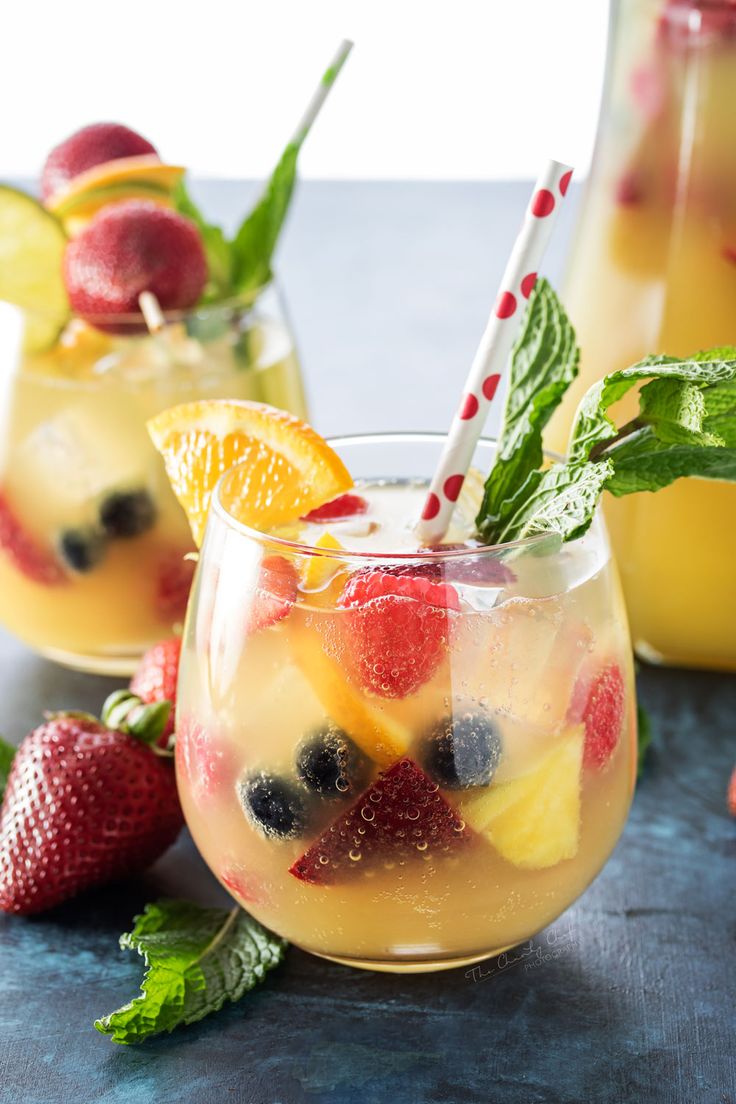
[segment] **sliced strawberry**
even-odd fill
[[[365,689],[385,698],[402,698],[414,692],[432,677],[447,652],[450,630],[449,611],[458,611],[461,605],[455,587],[436,579],[437,565],[426,565],[429,570],[412,566],[393,570],[369,569],[352,574],[336,603],[345,610],[345,645],[357,678]]]
[[[169,701],[172,707],[160,744],[165,747],[175,726],[175,710],[178,672],[181,647],[181,640],[177,638],[170,638],[159,642],[145,653],[130,683],[130,688],[142,701],[149,703]]]
[[[727,800],[729,811],[732,816],[736,817],[736,768],[733,769],[727,793]]]
[[[228,749],[212,731],[195,721],[186,718],[179,721],[177,732],[175,750],[176,767],[182,781],[189,786],[190,791],[197,802],[205,802],[217,796],[217,792],[234,783],[236,771]]]
[[[162,621],[170,625],[183,620],[186,612],[189,594],[196,565],[194,561],[184,558],[190,550],[185,548],[178,550],[171,550],[163,555],[159,563],[156,587],[156,610]]]
[[[246,632],[253,633],[277,623],[288,615],[296,599],[299,579],[295,564],[279,555],[265,557],[261,565],[259,579],[254,592],[253,599],[246,621]]]
[[[16,569],[26,577],[37,583],[48,586],[61,584],[68,580],[62,568],[51,552],[40,547],[24,529],[5,495],[0,491],[0,546]]]
[[[357,494],[348,492],[341,495],[304,515],[301,520],[316,523],[326,523],[362,515],[367,512],[369,505],[366,499]]]
[[[257,878],[242,869],[238,864],[226,865],[219,875],[221,881],[239,900],[252,904],[264,901],[264,887]]]
[[[619,741],[623,727],[625,712],[625,683],[620,667],[614,662],[600,668],[592,679],[585,673],[579,677],[574,689],[568,717],[574,723],[583,723],[585,727],[584,766],[589,769],[599,769],[609,760]]]
[[[622,175],[618,180],[615,187],[615,198],[617,203],[622,206],[634,206],[639,204],[644,197],[645,191],[641,178],[635,171],[629,170]]]
[[[434,858],[469,840],[470,832],[458,815],[439,792],[437,785],[408,757],[404,757],[380,774],[351,809],[337,818],[292,866],[289,872],[299,880],[317,885],[328,885],[342,882],[360,872],[400,858]]]

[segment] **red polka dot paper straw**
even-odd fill
[[[476,353],[436,471],[431,483],[416,532],[423,544],[433,544],[441,541],[446,531],[466,474],[492,404],[500,401],[511,352],[528,299],[534,286],[541,261],[551,236],[562,201],[567,192],[572,175],[572,167],[550,160],[537,181],[520,231],[510,257],[490,316]]]

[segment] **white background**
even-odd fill
[[[270,168],[294,126],[322,70],[342,37],[354,38],[356,47],[309,141],[301,161],[302,176],[321,178],[499,179],[535,176],[542,160],[549,155],[576,165],[576,178],[583,176],[590,157],[602,75],[607,13],[607,0],[193,0],[130,0],[113,4],[98,0],[10,0],[3,13],[0,59],[1,119],[0,178],[34,175],[51,146],[84,123],[100,120],[122,121],[146,134],[165,159],[186,164],[199,176],[262,177]]]

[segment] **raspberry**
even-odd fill
[[[353,493],[345,493],[304,515],[301,520],[316,523],[325,523],[361,515],[368,511],[368,501],[361,496]]]
[[[584,677],[578,680],[574,690],[569,715],[574,723],[582,722],[585,726],[584,767],[591,769],[599,769],[608,761],[618,743],[623,726],[625,711],[625,683],[619,665],[612,663],[602,667],[591,681]]]
[[[449,611],[458,611],[460,607],[458,594],[452,585],[437,580],[434,574],[412,566],[393,570],[369,569],[355,573],[347,582],[338,600],[338,607],[345,609],[345,643],[357,676],[366,690],[386,698],[402,698],[414,692],[433,676],[447,651],[450,629]]]

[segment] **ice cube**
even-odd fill
[[[124,398],[95,395],[84,396],[35,428],[17,449],[8,478],[9,492],[16,501],[29,501],[44,516],[51,527],[94,520],[100,496],[114,489],[133,489],[148,486],[153,454],[142,421],[135,409],[127,411]]]

